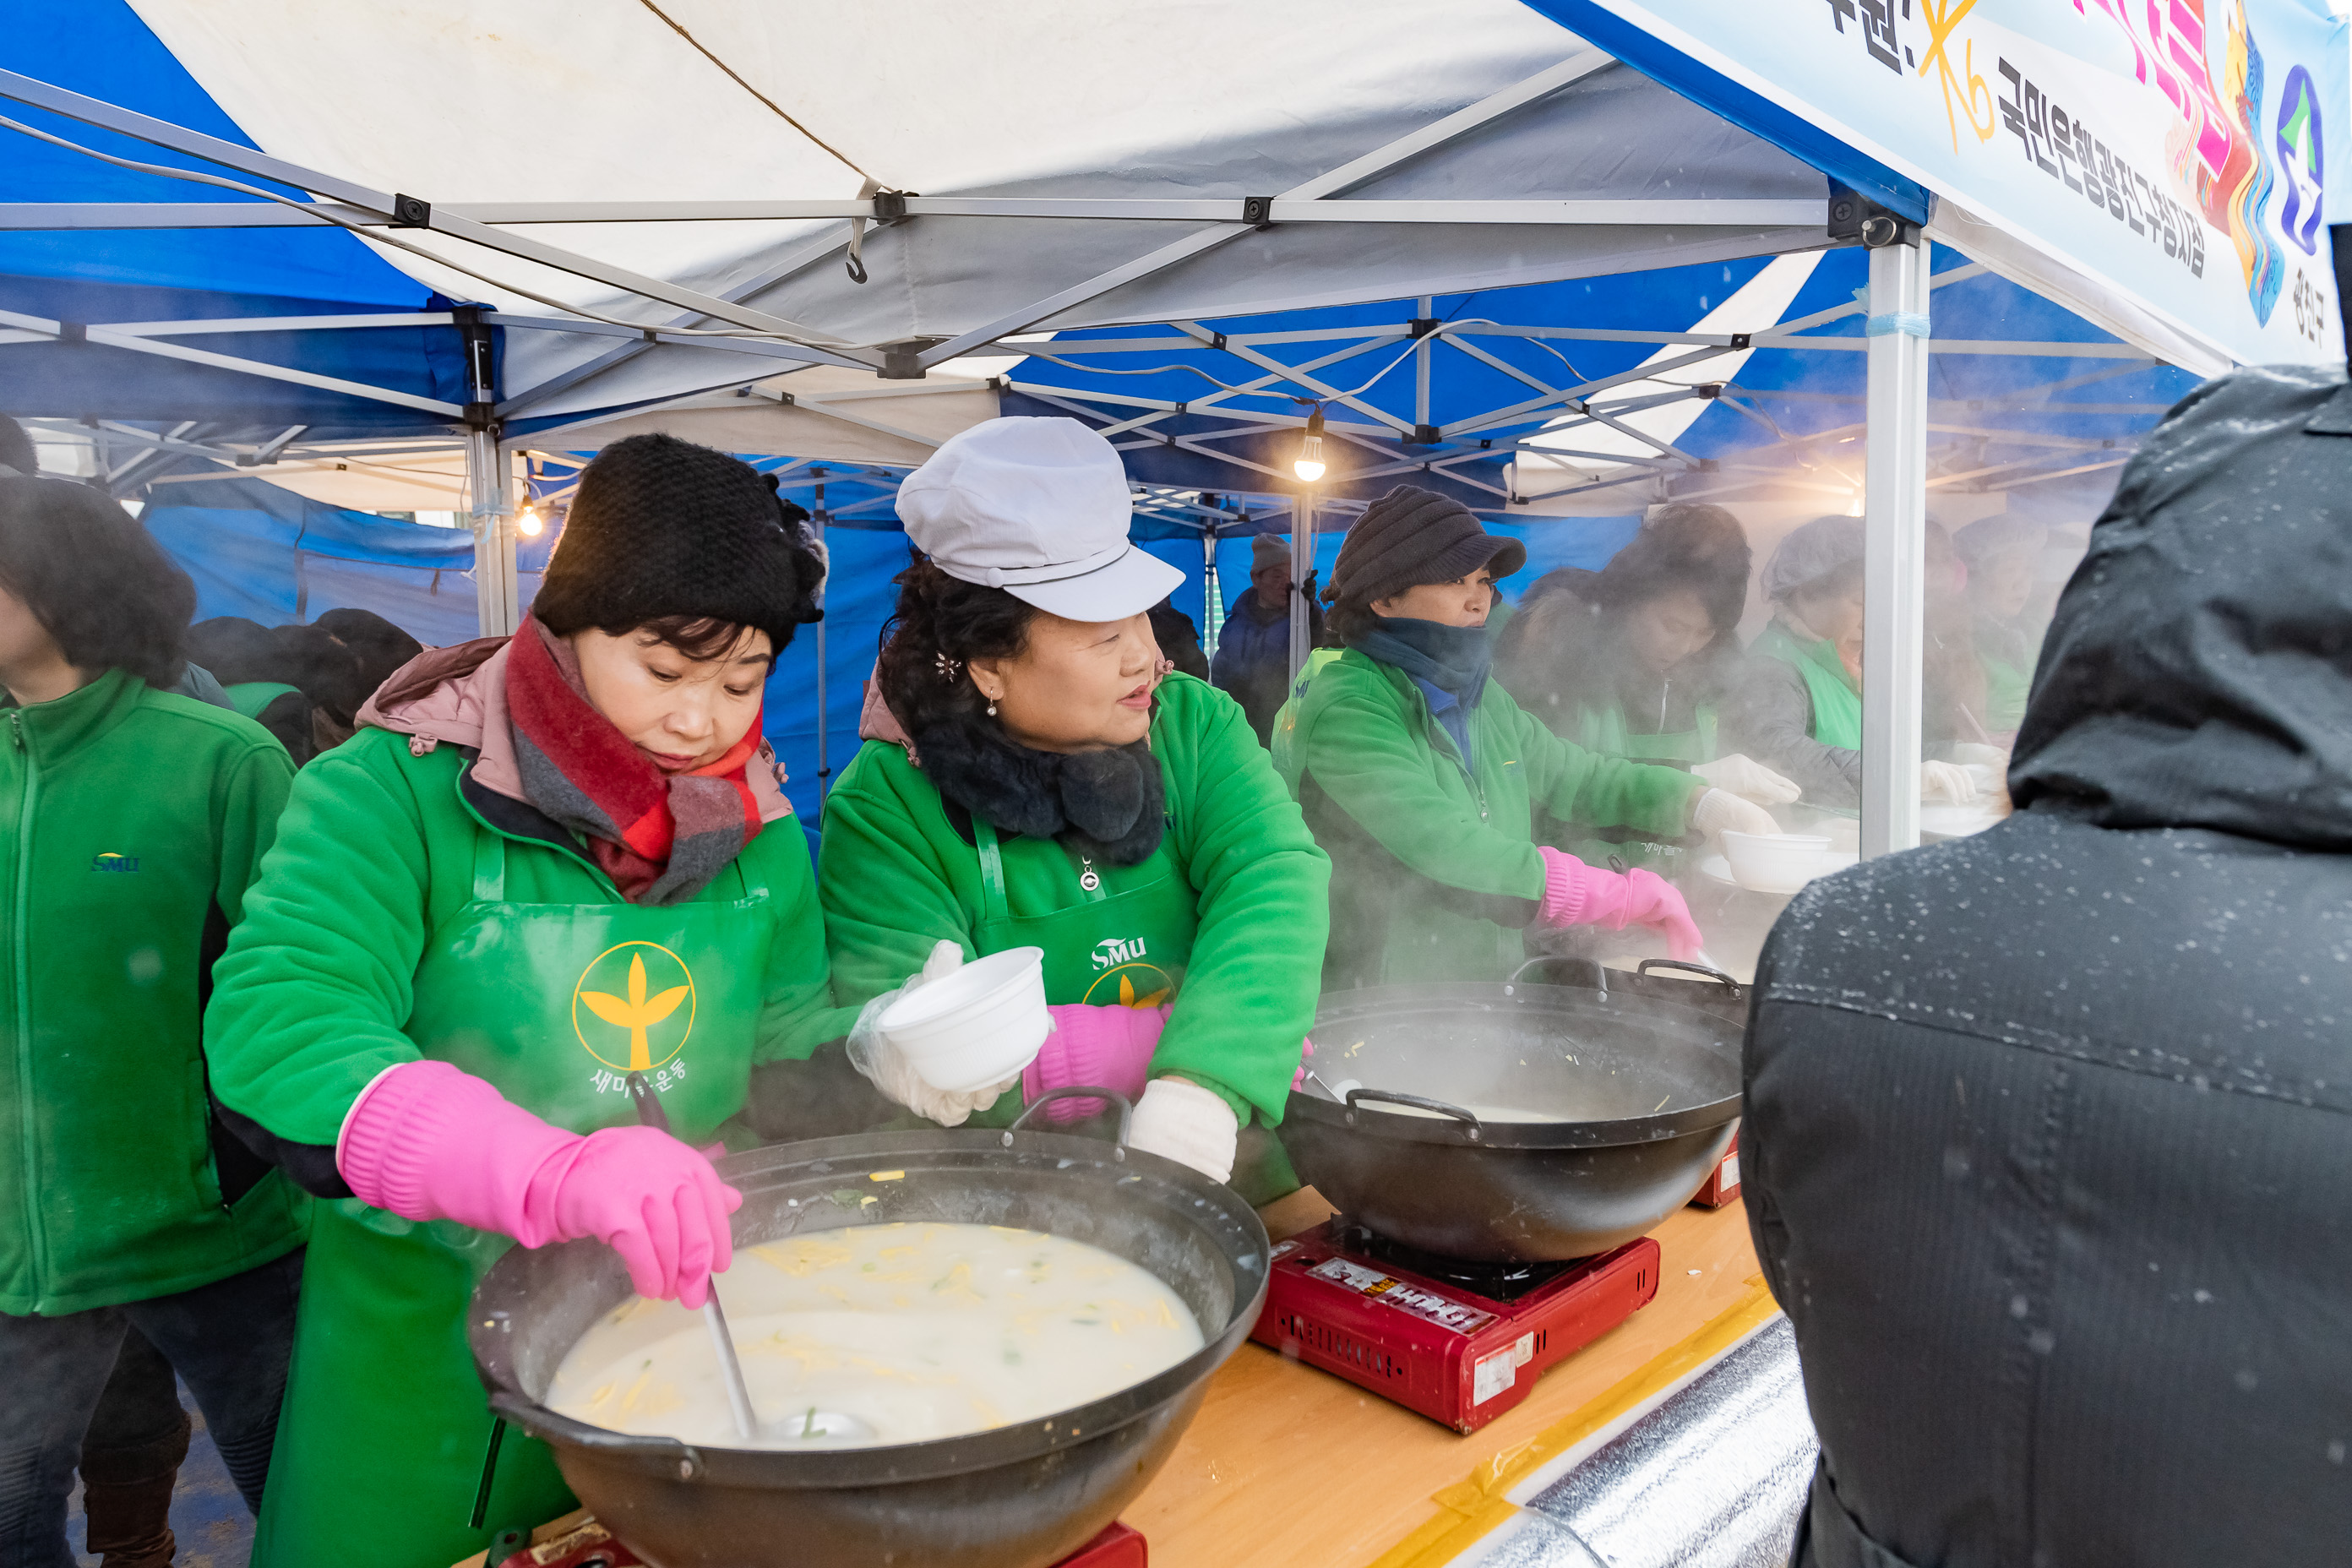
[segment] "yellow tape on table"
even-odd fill
[[[1518,1512],[1506,1495],[1528,1475],[1727,1350],[1779,1312],[1761,1275],[1750,1277],[1740,1300],[1580,1408],[1531,1438],[1488,1457],[1464,1480],[1433,1495],[1438,1512],[1371,1563],[1369,1568],[1441,1568]]]

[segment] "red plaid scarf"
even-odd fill
[[[729,864],[761,830],[761,814],[745,777],[746,765],[761,744],[759,720],[719,761],[687,773],[666,774],[590,703],[570,645],[528,616],[509,645],[507,694],[520,778],[530,804],[557,823],[585,837],[594,860],[629,902],[666,906],[691,897]]]

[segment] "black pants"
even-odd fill
[[[165,1359],[193,1393],[226,1468],[249,1507],[257,1510],[283,1396],[303,1258],[299,1250],[263,1267],[184,1293],[56,1317],[0,1315],[0,1386],[7,1414],[0,1425],[0,1568],[72,1568],[75,1559],[65,1540],[66,1509],[82,1446],[132,1326]]]

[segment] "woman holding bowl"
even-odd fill
[[[1130,497],[1120,459],[1103,437],[1073,419],[1010,417],[955,436],[899,489],[898,511],[921,558],[898,577],[899,598],[876,670],[870,741],[843,774],[828,803],[818,874],[840,998],[874,998],[851,1041],[851,1058],[885,1095],[935,1122],[999,1124],[1052,1088],[1100,1084],[1136,1100],[1131,1142],[1263,1198],[1296,1184],[1273,1142],[1317,1002],[1328,866],[1235,702],[1205,682],[1166,669],[1147,616],[1181,575],[1129,542]],[[930,968],[1019,946],[1039,946],[1055,1030],[1024,1075],[962,1096],[928,1086],[874,1026],[879,1005]],[[1082,1101],[1048,1107],[1064,1120],[1093,1108]]]

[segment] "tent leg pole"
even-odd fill
[[[471,528],[475,542],[478,636],[487,637],[512,635],[520,620],[513,510],[513,482],[510,456],[500,448],[497,426],[484,425],[468,429],[466,452]]]
[[[1202,642],[1204,658],[1214,659],[1220,628],[1220,615],[1223,608],[1219,588],[1217,560],[1218,539],[1213,526],[1203,533],[1204,552]]]
[[[1309,654],[1311,624],[1307,585],[1313,570],[1315,510],[1312,489],[1302,489],[1294,506],[1290,584],[1288,673],[1294,684]]]
[[[1918,842],[1922,707],[1928,339],[1922,333],[1929,308],[1930,249],[1924,237],[1869,252],[1867,375],[1862,807],[1860,849],[1864,858],[1916,847]]]
[[[816,715],[816,740],[819,789],[818,823],[821,832],[826,802],[829,796],[829,763],[827,689],[827,639],[825,621],[820,617],[815,623],[816,670],[814,687]],[[820,551],[824,548],[827,515],[824,487],[825,470],[820,467],[814,470],[817,479],[814,498],[813,533]],[[823,609],[823,592],[820,588],[819,609]]]

